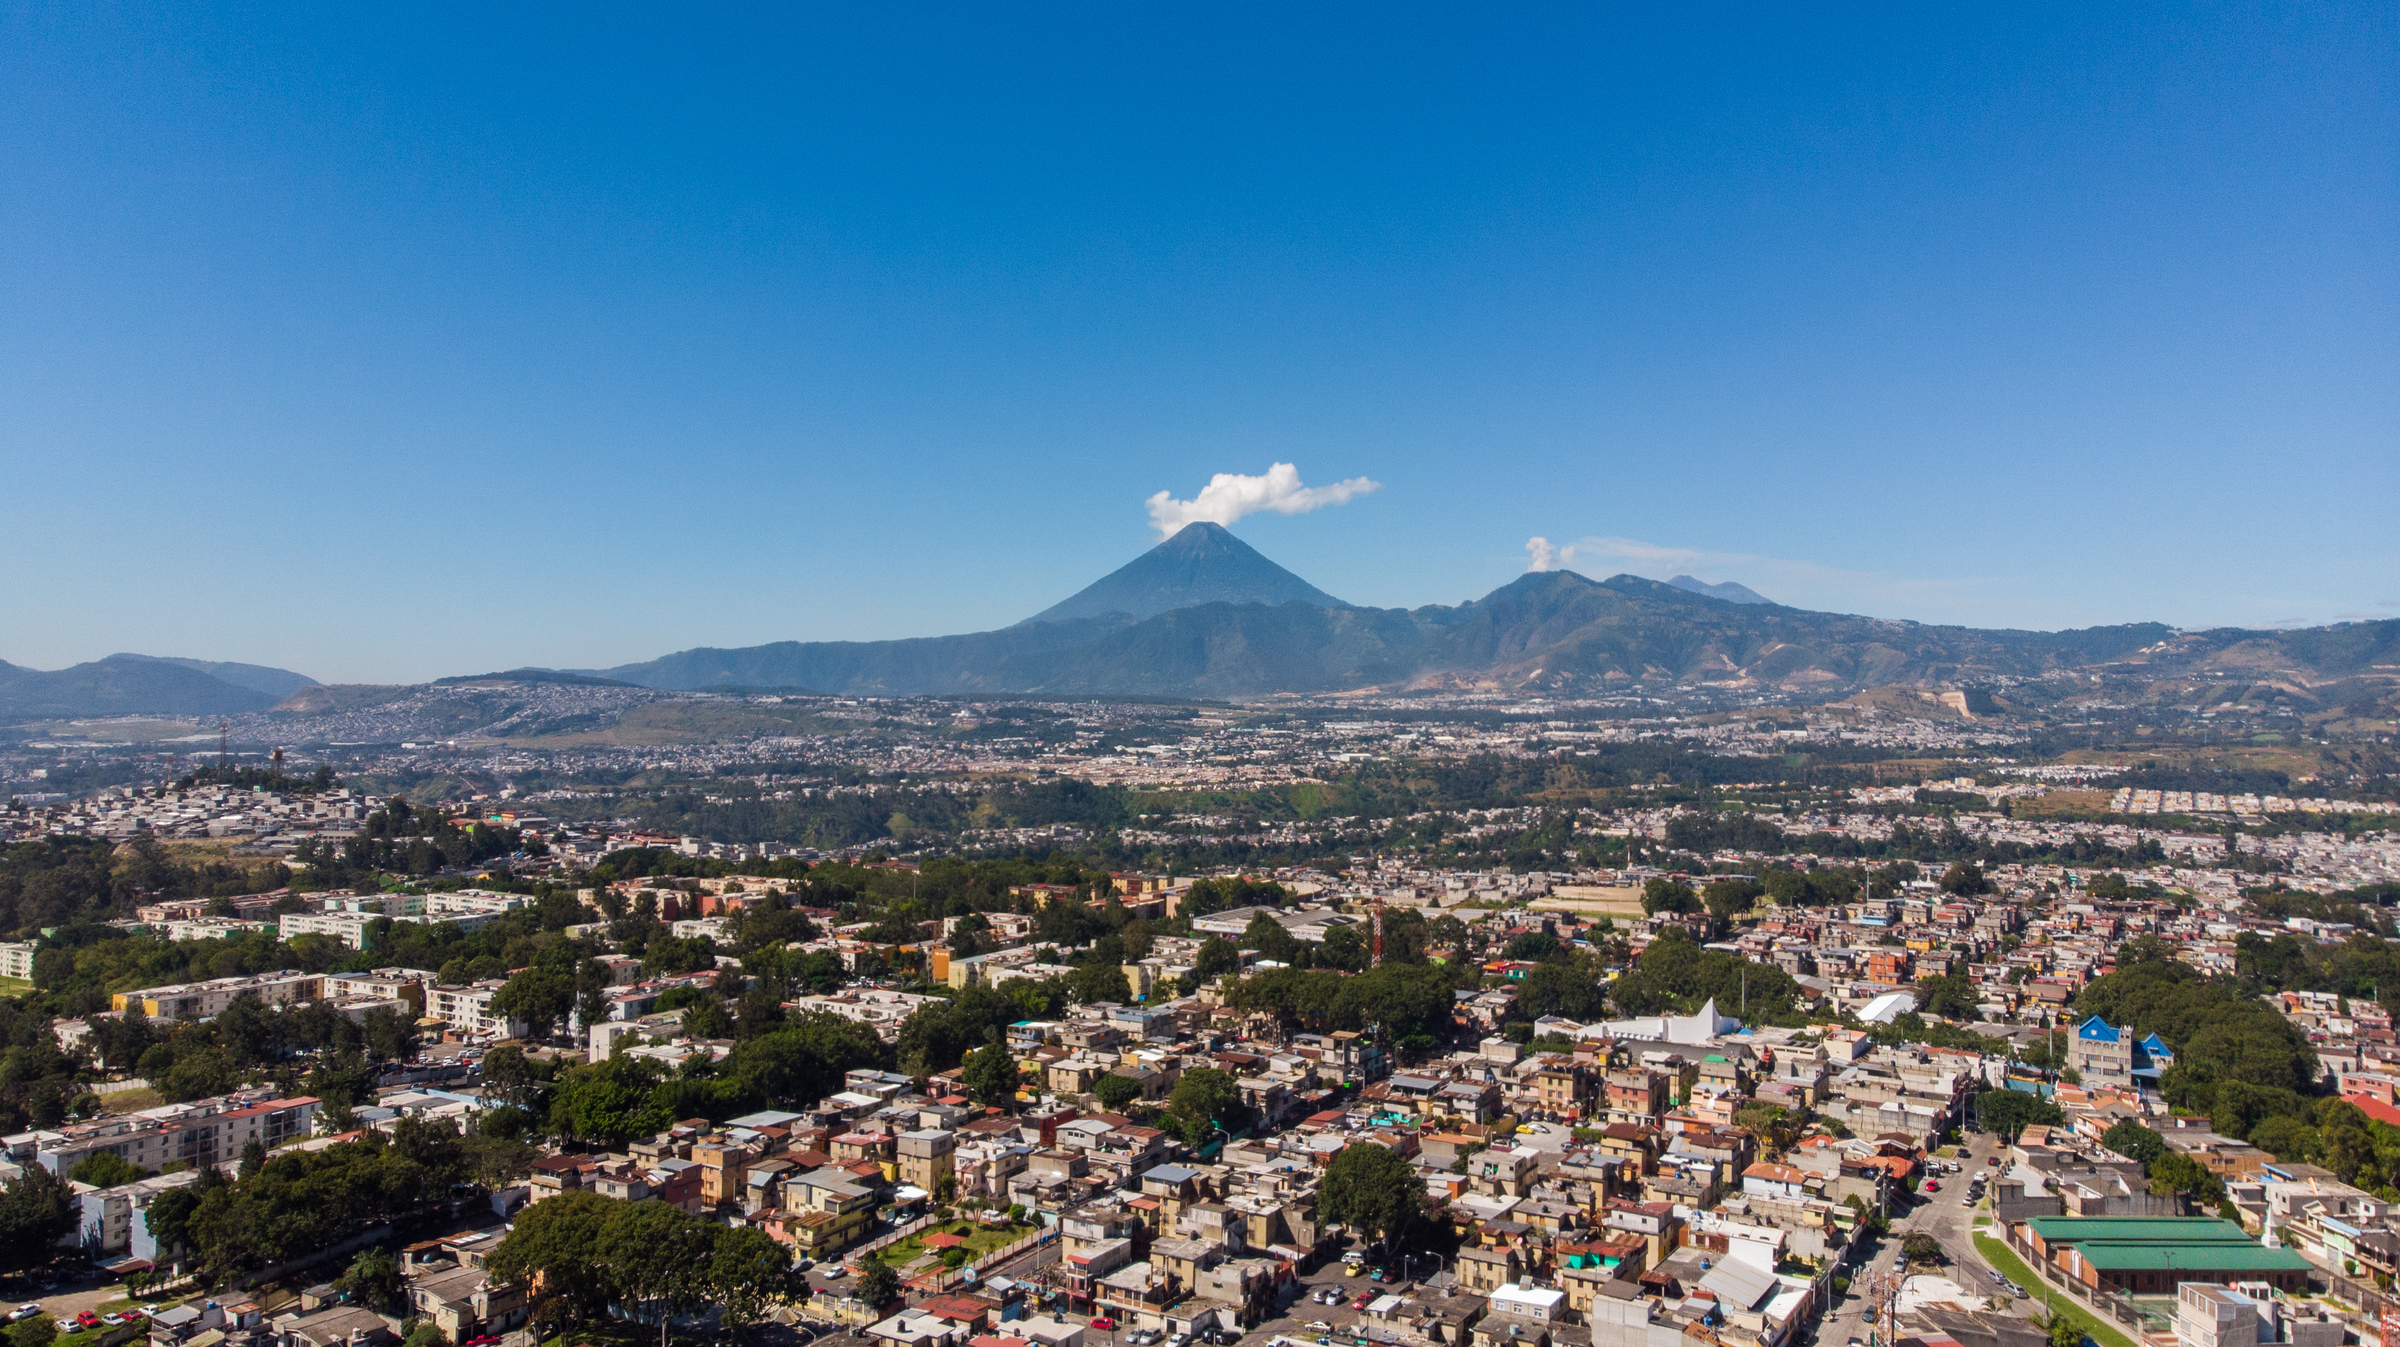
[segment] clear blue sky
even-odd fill
[[[120,650],[277,663],[332,681],[395,681],[523,664],[598,666],[702,644],[923,635],[1012,623],[1149,545],[1148,496],[1290,461],[1310,485],[1370,476],[1381,489],[1309,514],[1248,516],[1235,531],[1325,589],[1362,604],[1456,603],[1520,574],[1530,536],[1576,547],[1575,568],[1740,580],[1790,603],[1919,619],[2046,627],[2151,619],[2199,627],[2400,615],[2400,22],[2389,4],[1690,9],[1650,24],[1575,7],[845,6],[805,16],[660,7],[51,5],[0,15],[0,657],[46,669]]]

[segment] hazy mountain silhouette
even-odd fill
[[[1684,591],[1739,604],[1765,604],[1773,601],[1736,582],[1708,583],[1686,574],[1672,577],[1665,583]]]
[[[1217,524],[1198,521],[1078,593],[1027,620],[1031,623],[1051,623],[1121,614],[1138,621],[1172,610],[1219,602],[1276,605],[1295,602],[1336,609],[1350,607],[1273,562]]]
[[[131,655],[116,655],[57,671],[40,671],[0,661],[0,719],[71,718],[132,714],[212,715],[261,710],[281,700],[281,695],[238,684],[181,661]]]

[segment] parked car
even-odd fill
[[[1352,1302],[1351,1307],[1354,1311],[1363,1311],[1372,1301],[1373,1297],[1368,1294],[1361,1294]]]
[[[1923,1190],[1928,1193],[1936,1193],[1940,1191],[1940,1185],[1938,1181],[1929,1179],[1923,1186]]]
[[[62,1334],[72,1334],[84,1332],[84,1325],[76,1318],[59,1318],[54,1321],[55,1328]]]
[[[1116,1324],[1112,1317],[1102,1316],[1087,1321],[1089,1327],[1103,1331],[1112,1331],[1116,1328]]]
[[[12,1323],[39,1316],[42,1312],[42,1308],[38,1302],[28,1302],[17,1306],[7,1317],[7,1321]]]

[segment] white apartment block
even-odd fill
[[[274,973],[218,979],[113,994],[112,1009],[121,1013],[138,1013],[153,1019],[209,1019],[222,1012],[234,999],[248,992],[269,1005],[281,1005],[323,997],[323,975],[286,970]]]
[[[31,980],[35,946],[33,942],[0,942],[0,977]]]

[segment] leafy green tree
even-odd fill
[[[1129,1003],[1134,999],[1131,986],[1119,964],[1095,960],[1081,965],[1070,980],[1076,1002],[1083,1004],[1108,1003]]]
[[[649,1305],[655,1313],[664,1347],[672,1319],[697,1307],[709,1292],[709,1263],[718,1227],[655,1199],[619,1205],[610,1215],[600,1239],[600,1254],[620,1294],[637,1303]]]
[[[1261,911],[1253,914],[1238,942],[1238,947],[1256,951],[1261,958],[1287,964],[1295,962],[1298,954],[1297,942],[1284,925],[1267,912]]]
[[[1020,1079],[1019,1065],[1012,1052],[1004,1044],[991,1044],[970,1054],[964,1063],[963,1080],[973,1098],[982,1106],[1014,1109]]]
[[[1225,1126],[1229,1132],[1240,1119],[1243,1108],[1238,1084],[1231,1074],[1218,1068],[1201,1067],[1187,1070],[1179,1077],[1168,1098],[1168,1111],[1187,1143],[1196,1146],[1203,1144],[1214,1126]]]
[[[1702,900],[1707,910],[1721,921],[1729,920],[1749,911],[1766,892],[1765,887],[1756,880],[1745,878],[1728,878],[1710,882],[1702,891]]]
[[[552,1091],[547,1125],[552,1134],[577,1140],[606,1141],[619,1146],[657,1134],[674,1121],[673,1115],[654,1100],[653,1094],[660,1082],[659,1070],[649,1060],[620,1054],[598,1063],[570,1070]]]
[[[1545,931],[1531,931],[1514,936],[1503,949],[1502,957],[1512,961],[1543,962],[1563,960],[1569,956],[1569,950],[1552,933]]]
[[[76,1231],[81,1207],[68,1183],[39,1165],[27,1163],[19,1176],[0,1188],[0,1272],[15,1273],[46,1264],[55,1253],[58,1241]]]
[[[112,1188],[140,1179],[146,1173],[140,1166],[133,1164],[110,1152],[95,1152],[77,1163],[69,1172],[70,1179],[102,1188]]]
[[[1094,1093],[1102,1107],[1109,1112],[1120,1112],[1143,1096],[1139,1082],[1112,1072],[1100,1077],[1095,1084]]]
[[[604,1315],[617,1290],[603,1255],[603,1241],[613,1212],[621,1204],[587,1191],[565,1192],[519,1212],[510,1232],[494,1250],[486,1268],[493,1281],[513,1287],[528,1297],[538,1323],[566,1326],[596,1321]]]
[[[2170,1153],[2151,1166],[2149,1190],[2154,1195],[2182,1194],[2205,1206],[2222,1201],[2226,1196],[2222,1181],[2198,1162],[2185,1155]]]
[[[900,1293],[900,1282],[897,1274],[881,1259],[865,1259],[854,1284],[855,1293],[860,1301],[877,1312],[892,1302]]]
[[[754,1228],[725,1228],[718,1230],[708,1262],[706,1285],[710,1297],[721,1307],[721,1322],[739,1339],[765,1318],[770,1307],[802,1289],[793,1270],[791,1248]]]
[[[362,1251],[354,1259],[345,1273],[335,1284],[355,1302],[382,1314],[397,1316],[406,1308],[406,1292],[396,1261],[387,1248],[377,1244]]]
[[[1518,986],[1518,1008],[1522,1013],[1535,1017],[1557,1016],[1582,1023],[1604,1017],[1608,997],[1604,974],[1591,956],[1584,956],[1571,963],[1546,963],[1530,971]]]
[[[1388,1147],[1370,1142],[1354,1142],[1339,1152],[1328,1166],[1320,1200],[1320,1217],[1344,1225],[1387,1246],[1405,1240],[1420,1220],[1427,1190],[1413,1168]]]
[[[707,997],[686,1008],[680,1025],[687,1036],[700,1039],[727,1039],[733,1037],[733,1022],[720,1001],[713,997]]]
[[[1957,1020],[1973,1021],[1981,1017],[1979,1006],[1980,998],[1971,980],[1961,972],[1920,979],[1916,984],[1918,1011]]]
[[[1688,884],[1681,881],[1659,876],[1651,879],[1645,884],[1641,901],[1646,914],[1656,915],[1661,913],[1684,914],[1702,910],[1703,905],[1699,896]]]
[[[238,1175],[245,1180],[254,1177],[264,1166],[267,1155],[266,1148],[260,1139],[253,1137],[243,1145],[238,1167]]]
[[[537,965],[516,973],[492,998],[491,1010],[494,1015],[525,1022],[532,1037],[547,1038],[555,1027],[564,1021],[574,1002],[575,988],[572,978],[555,970]]]
[[[1971,860],[1961,860],[1950,866],[1939,881],[1942,891],[1955,895],[1968,896],[1992,892],[1992,886],[1980,867]]]
[[[1222,937],[1213,936],[1203,942],[1196,953],[1193,968],[1194,976],[1203,980],[1238,971],[1240,967],[1240,954],[1236,945]]]
[[[1985,1090],[1975,1096],[1975,1114],[1978,1126],[2012,1143],[2025,1127],[2039,1124],[2058,1125],[2064,1122],[2063,1111],[2054,1103],[2028,1092],[2002,1088]]]
[[[2103,1146],[2142,1165],[2146,1171],[2167,1153],[2166,1143],[2158,1133],[2131,1119],[2124,1119],[2108,1128],[2102,1138]]]
[[[1931,1235],[1923,1232],[1911,1231],[1904,1236],[1902,1242],[1902,1252],[1905,1258],[1914,1263],[1932,1263],[1941,1260],[1943,1250],[1939,1241]]]
[[[2299,1118],[2286,1115],[2275,1115],[2258,1122],[2250,1131],[2247,1139],[2254,1145],[2274,1155],[2278,1161],[2289,1163],[2312,1162],[2319,1154],[2319,1137],[2316,1129]]]

